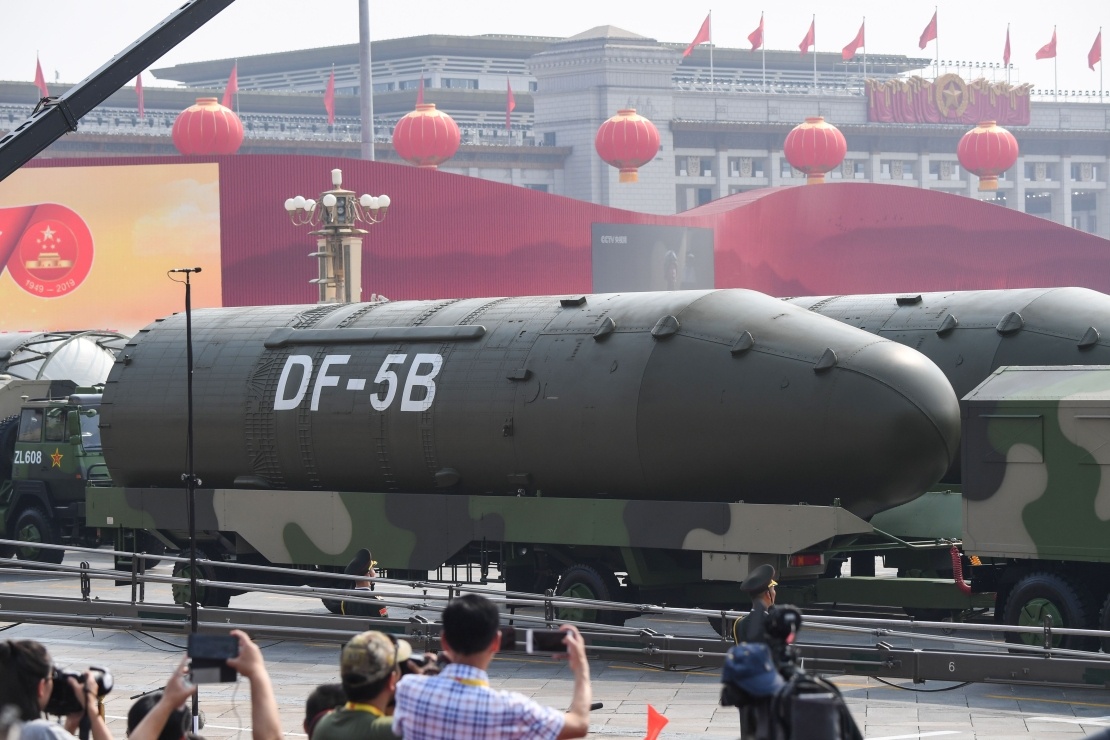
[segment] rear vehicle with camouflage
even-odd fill
[[[1047,618],[1053,626],[1110,630],[1110,367],[1011,367],[998,370],[964,398],[964,551],[984,561],[975,568],[972,582],[978,591],[997,591],[996,618],[1011,625],[1042,626]],[[1080,649],[1098,649],[1094,637],[1056,637],[1055,644]],[[1041,645],[1041,635],[1031,635],[1028,642]]]
[[[940,478],[958,452],[958,403],[943,373],[916,351],[751,291],[716,291],[206,309],[193,312],[196,474],[204,481],[197,493],[197,548],[215,563],[205,575],[234,580],[219,563],[234,561],[339,569],[362,547],[369,547],[387,573],[425,578],[429,569],[460,562],[498,566],[513,591],[557,590],[575,596],[722,607],[743,603],[737,586],[752,566],[771,561],[784,576],[814,580],[828,568],[824,553],[871,532],[866,517],[917,497]],[[105,453],[115,485],[88,492],[89,525],[154,531],[171,548],[189,547],[183,487],[187,370],[184,317],[175,315],[143,329],[122,352],[108,380],[101,409]],[[200,597],[211,604],[226,603],[230,593],[212,589]]]

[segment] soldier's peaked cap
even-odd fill
[[[364,548],[359,550],[345,568],[344,575],[365,575],[369,572],[372,561],[372,557],[371,552]]]
[[[761,593],[769,589],[774,582],[775,570],[770,564],[763,564],[752,570],[740,586],[741,590],[753,595]]]

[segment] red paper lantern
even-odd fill
[[[825,173],[840,165],[846,155],[847,145],[843,134],[834,126],[826,122],[822,116],[806,117],[805,122],[795,127],[787,136],[784,145],[784,153],[791,166],[807,175],[807,184],[819,184],[824,182]]]
[[[600,157],[608,164],[620,170],[619,183],[638,182],[638,168],[653,160],[659,151],[660,141],[658,130],[651,121],[637,114],[635,109],[620,109],[617,114],[606,121],[599,127],[595,140],[595,148]]]
[[[985,121],[966,133],[958,143],[957,154],[961,166],[979,177],[979,191],[997,191],[998,183],[998,176],[1014,165],[1018,157],[1019,149],[1016,139],[1008,130],[997,125],[995,121]]]
[[[456,153],[460,143],[460,130],[451,116],[436,109],[435,104],[419,103],[414,110],[403,117],[394,128],[392,140],[395,149],[401,158],[419,167],[434,169],[450,158]]]
[[[172,131],[173,142],[180,153],[187,155],[199,155],[234,154],[242,144],[244,137],[243,127],[239,118],[234,112],[219,104],[216,98],[198,98],[195,105],[191,106],[181,113],[175,121]]]

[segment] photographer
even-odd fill
[[[102,707],[97,700],[100,690],[92,670],[84,675],[85,681],[83,685],[75,677],[56,674],[52,661],[44,646],[33,640],[0,640],[0,693],[4,703],[16,706],[23,722],[21,740],[71,740],[84,720],[93,740],[113,740],[100,710]],[[65,715],[65,728],[42,717],[43,712],[51,702],[52,697],[66,699],[72,694],[73,705],[79,708]],[[66,682],[64,686],[56,686],[56,677]]]

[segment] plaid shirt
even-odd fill
[[[453,664],[448,666],[437,676],[407,675],[397,685],[393,731],[407,740],[507,740],[515,738],[555,739],[564,726],[564,714],[553,708],[543,706],[518,693],[494,690],[488,687],[488,676],[485,671],[467,665]]]

